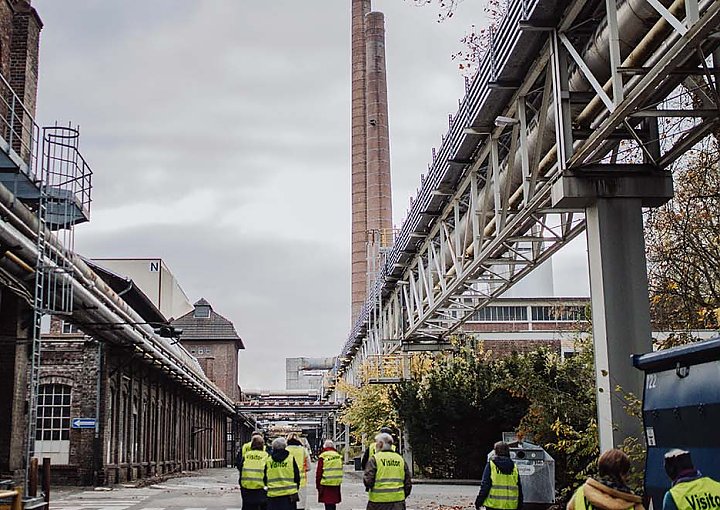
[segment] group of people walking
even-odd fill
[[[236,465],[240,473],[240,484],[244,510],[301,510],[306,508],[307,473],[310,469],[309,453],[296,435],[273,440],[271,450],[266,450],[263,436],[257,433],[238,452]],[[367,510],[405,510],[405,500],[410,494],[412,487],[410,468],[395,448],[393,437],[386,429],[382,429],[368,449],[362,460],[364,470],[363,482],[368,494]],[[642,498],[634,493],[626,484],[632,463],[627,455],[617,448],[603,452],[598,461],[598,475],[589,479],[575,491],[565,510],[644,510]],[[694,466],[689,452],[674,448],[664,456],[665,471],[672,481],[672,486],[665,495],[662,510],[705,510],[720,509],[720,483],[703,475]],[[523,493],[518,469],[511,457],[509,444],[502,442],[494,444],[493,456],[486,464],[475,504],[476,510],[520,510],[523,505]],[[332,441],[327,440],[319,457],[315,480],[319,502],[325,504],[325,510],[334,510],[341,501],[341,486],[343,478],[343,458],[336,450]]]
[[[297,436],[291,435],[287,438],[277,438],[272,441],[271,448],[267,449],[262,434],[254,433],[249,442],[243,445],[236,458],[236,466],[240,474],[239,480],[243,510],[301,510],[306,508],[307,473],[310,469],[309,453]],[[386,431],[377,435],[366,460],[363,482],[368,492],[368,510],[404,510],[404,502],[411,490],[411,477],[409,468],[402,457],[396,451],[392,435]],[[332,441],[326,440],[319,456],[315,479],[319,502],[324,504],[326,510],[336,510],[336,505],[341,502],[341,486],[343,478],[343,458],[337,451]]]
[[[565,510],[644,510],[643,500],[628,487],[627,480],[631,467],[630,458],[619,449],[609,449],[598,458],[598,475],[587,479],[574,493]],[[704,475],[694,467],[690,452],[674,448],[664,455],[664,467],[667,475],[672,481],[672,486],[664,496],[662,510],[705,510],[720,509],[720,483]],[[523,503],[522,485],[517,467],[510,457],[510,450],[508,444],[501,442],[494,444],[494,457],[486,464],[479,493],[474,504],[477,510],[521,510]]]

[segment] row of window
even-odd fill
[[[470,320],[476,322],[528,322],[528,309],[530,309],[530,315],[532,322],[550,322],[567,321],[574,322],[587,320],[586,306],[486,306],[474,312]]]
[[[212,350],[208,347],[194,347],[192,348],[191,349],[191,354],[196,355],[194,354],[201,355],[210,355]]]

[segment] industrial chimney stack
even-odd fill
[[[366,299],[369,271],[378,265],[379,244],[391,236],[392,218],[387,89],[386,74],[384,16],[381,12],[371,12],[370,0],[352,0],[352,238],[352,322],[356,319]]]

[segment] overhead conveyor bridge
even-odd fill
[[[639,199],[643,206],[658,206],[672,195],[671,165],[718,126],[718,86],[720,1],[699,0],[528,0],[512,2],[492,37],[490,47],[455,114],[397,236],[338,357],[324,392],[332,396],[337,378],[358,385],[362,365],[369,356],[395,353],[403,347],[440,346],[479,309],[489,304],[586,229],[585,207],[608,192],[614,197]],[[665,132],[663,119],[683,119],[680,131]],[[682,94],[692,95],[693,101],[682,101]]]

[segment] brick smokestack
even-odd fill
[[[366,133],[367,120],[365,87],[366,75],[366,55],[365,18],[371,8],[371,0],[352,0],[352,30],[351,41],[352,79],[351,128],[352,218],[352,256],[351,260],[352,282],[351,286],[352,300],[352,318],[353,324],[359,313],[366,298],[367,260],[366,246],[367,242],[367,152]]]
[[[370,12],[365,18],[366,48],[366,87],[367,121],[366,131],[367,147],[367,224],[370,231],[379,230],[388,233],[392,227],[391,183],[389,147],[388,106],[386,72],[384,14],[379,12]]]

